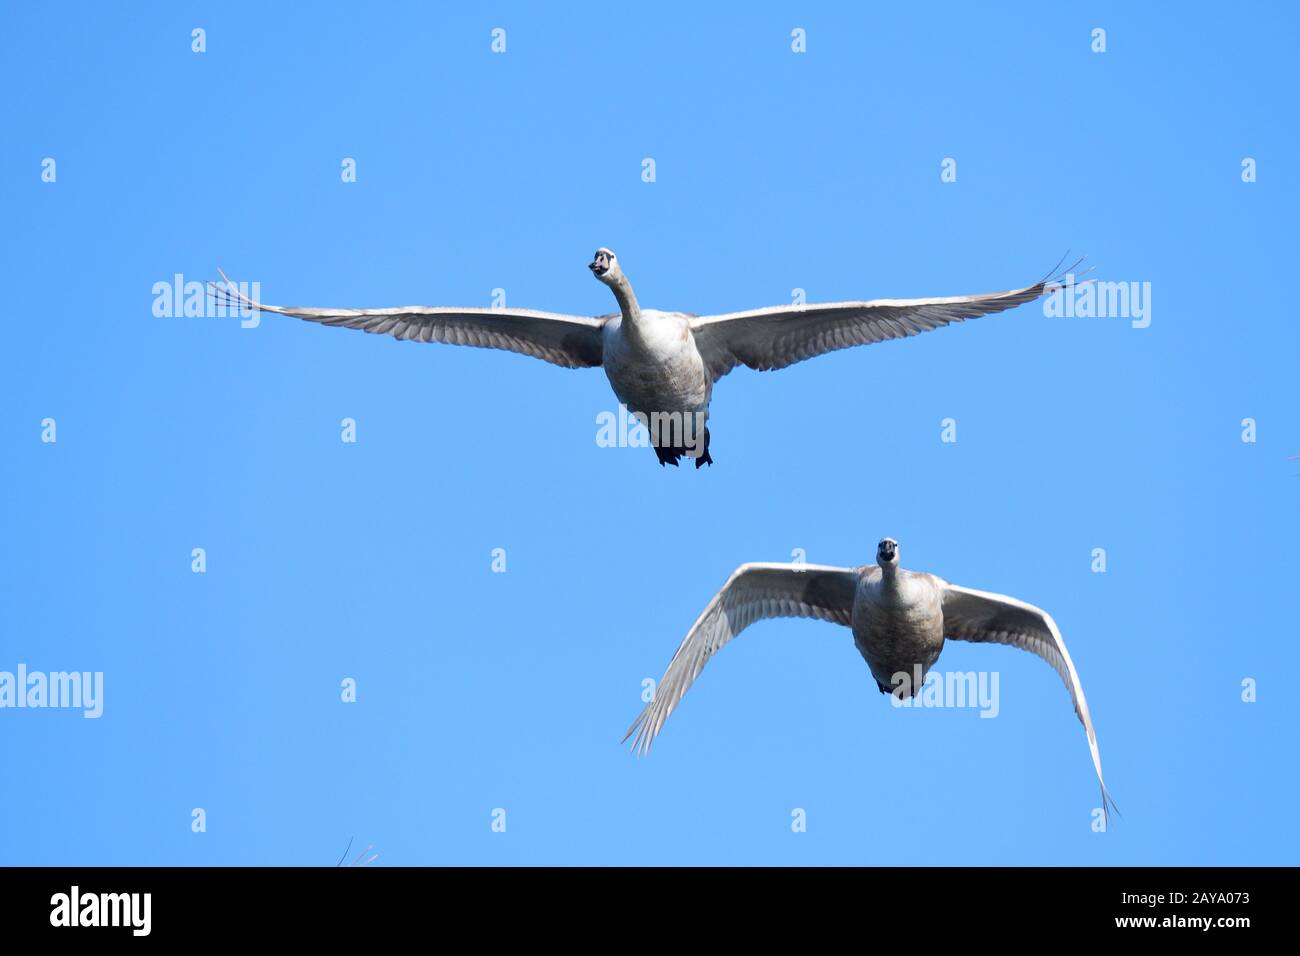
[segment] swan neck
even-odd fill
[[[611,287],[618,304],[624,322],[634,330],[638,330],[642,319],[642,314],[630,283],[625,276],[621,276]]]

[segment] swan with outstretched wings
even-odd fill
[[[1010,291],[942,298],[888,299],[780,306],[708,316],[641,308],[614,252],[601,247],[588,268],[612,291],[620,311],[596,317],[511,308],[404,307],[371,309],[281,307],[253,301],[221,272],[223,283],[213,284],[212,295],[229,302],[322,324],[390,335],[401,340],[501,349],[531,356],[565,368],[602,367],[619,401],[645,425],[660,463],[677,465],[683,456],[694,460],[697,468],[712,461],[707,423],[714,383],[740,364],[755,370],[779,369],[831,351],[915,335],[956,322],[1004,311],[1037,299],[1050,289],[1052,278]]]

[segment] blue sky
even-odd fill
[[[4,141],[0,162],[8,342],[1,352],[0,669],[103,671],[105,713],[0,708],[0,864],[333,864],[352,837],[388,864],[1295,864],[1298,464],[1297,329],[1284,289],[1296,259],[1295,12],[1288,4],[1134,10],[1118,4],[900,9],[762,3],[732,15],[672,4],[541,10],[501,4],[464,14],[421,5],[339,5],[335,13],[242,4],[6,5],[0,40]],[[177,274],[258,281],[267,302],[323,306],[488,305],[499,287],[510,305],[600,315],[614,303],[584,267],[598,244],[615,248],[644,306],[708,313],[783,303],[800,287],[811,301],[983,293],[1035,282],[1068,250],[1086,254],[1103,279],[1152,284],[1150,327],[1119,318],[1046,318],[1036,305],[907,340],[837,353],[776,373],[732,372],[714,392],[712,469],[659,469],[650,450],[597,447],[595,416],[616,406],[600,370],[568,371],[508,353],[405,343],[268,315],[252,330],[229,318],[155,318],[152,286]],[[797,619],[759,623],[712,661],[645,760],[618,744],[690,623],[739,562],[763,560],[866,564],[884,534],[900,539],[904,566],[1044,605],[1061,625],[1089,696],[1110,787],[1124,814],[1105,835],[1091,832],[1096,787],[1083,733],[1051,668],[1016,649],[949,643],[939,668],[999,672],[1000,715],[987,721],[970,709],[895,710],[878,692],[846,629]],[[357,443],[340,441],[342,418],[357,420]],[[191,573],[193,548],[206,549],[207,573]],[[957,182],[940,182],[943,159],[957,160]],[[357,702],[340,701],[342,679],[357,681]],[[941,442],[942,419],[956,419],[957,442]]]

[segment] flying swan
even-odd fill
[[[1087,738],[1107,820],[1114,804],[1104,782],[1098,745],[1082,685],[1057,625],[1047,612],[1012,597],[956,586],[932,574],[900,569],[898,543],[889,537],[878,542],[877,565],[847,568],[802,564],[748,563],[737,569],[695,622],[673,657],[652,698],[623,739],[633,738],[632,751],[645,755],[668,718],[713,654],[748,626],[767,617],[808,617],[848,626],[882,693],[892,693],[903,699],[919,692],[926,673],[938,658],[946,640],[1007,644],[1030,651],[1047,661],[1064,680]]]
[[[529,355],[566,368],[603,367],[618,400],[645,424],[660,464],[677,464],[682,457],[693,458],[697,468],[711,461],[707,423],[713,384],[739,364],[760,371],[782,368],[835,350],[909,336],[960,321],[1007,310],[1041,297],[1054,281],[1051,277],[1021,289],[979,295],[920,299],[888,299],[780,306],[706,316],[641,308],[614,252],[600,247],[588,268],[612,291],[620,310],[597,318],[512,308],[405,307],[374,309],[281,307],[259,303],[248,297],[219,269],[224,285],[213,284],[212,295],[227,302],[236,299],[253,308],[324,324],[389,334],[399,339],[501,349]]]

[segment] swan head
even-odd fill
[[[889,567],[897,567],[899,560],[899,549],[898,544],[894,539],[886,537],[879,542],[877,552],[877,562],[882,568]]]
[[[617,257],[613,251],[604,247],[597,249],[593,259],[589,266],[596,278],[607,285],[612,286],[621,278],[622,274]]]

